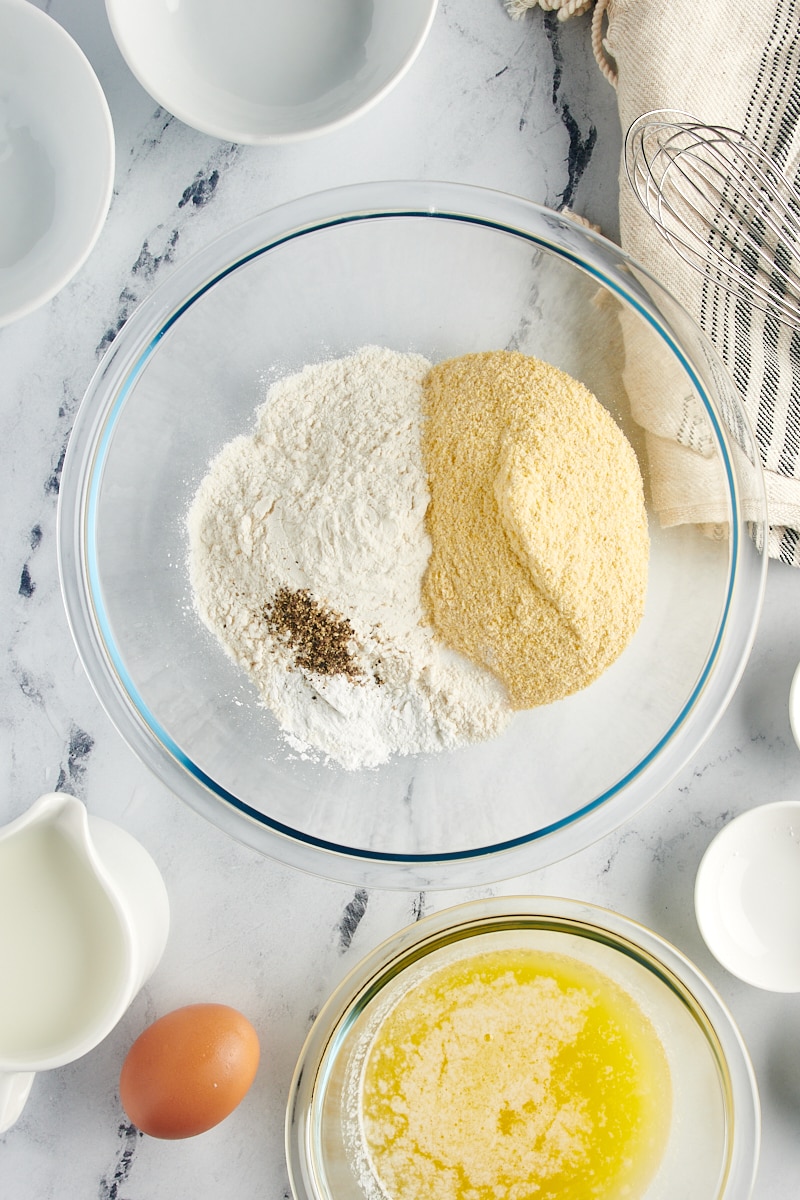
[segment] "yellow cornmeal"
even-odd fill
[[[644,611],[649,545],[642,479],[634,450],[607,411],[580,382],[536,358],[509,351],[494,351],[448,360],[432,368],[424,382],[423,454],[431,498],[426,520],[433,548],[423,583],[423,599],[429,618],[442,640],[495,673],[506,686],[513,708],[527,708],[556,700],[589,684],[619,656],[638,626]]]
[[[671,1117],[671,1084],[667,1060],[655,1028],[631,996],[604,974],[572,957],[522,950],[504,950],[480,954],[438,970],[402,996],[379,1027],[363,1068],[361,1095],[362,1136],[380,1187],[390,1200],[586,1200],[635,1200],[643,1194],[664,1151]]]

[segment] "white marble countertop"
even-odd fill
[[[792,672],[800,656],[800,574],[771,563],[761,627],[745,675],[726,713],[689,766],[636,819],[597,845],[552,868],[473,893],[363,892],[301,874],[260,857],[213,828],[166,791],[136,760],[108,721],[83,674],[64,617],[57,576],[55,527],[60,468],[72,421],[99,356],[131,311],[173,268],[224,230],[271,205],[320,188],[369,179],[436,178],[483,184],[559,208],[565,202],[615,237],[619,130],[614,93],[592,60],[587,17],[561,24],[537,10],[520,23],[509,20],[500,0],[442,0],[430,38],[415,66],[392,94],[357,123],[319,140],[272,148],[236,147],[197,133],[156,107],[129,72],[112,39],[102,0],[37,0],[77,39],[95,68],[110,103],[117,141],[116,189],[106,226],[90,259],[70,285],[39,311],[0,332],[2,570],[0,617],[5,639],[0,680],[0,825],[11,820],[44,791],[66,789],[132,832],[149,849],[164,875],[172,906],[172,929],[164,959],[125,1017],[101,1046],[69,1067],[39,1075],[18,1125],[0,1138],[0,1196],[22,1200],[144,1200],[174,1196],[282,1199],[290,1195],[283,1148],[283,1109],[296,1056],[316,1011],[335,984],[370,947],[420,914],[487,891],[559,894],[606,905],[650,926],[689,955],[717,986],[739,1023],[755,1063],[763,1109],[763,1141],[756,1200],[794,1196],[800,1171],[800,998],[763,993],[738,982],[715,963],[700,938],[691,905],[695,870],[712,835],[733,815],[759,802],[795,796],[800,757],[789,728],[787,701]],[[141,1137],[126,1121],[116,1090],[120,1066],[132,1038],[156,1015],[195,999],[228,1002],[251,1016],[262,1041],[262,1062],[254,1087],[230,1119],[205,1135],[182,1143]]]

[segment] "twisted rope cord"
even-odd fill
[[[592,49],[596,61],[602,72],[610,84],[616,89],[618,81],[618,75],[615,64],[607,52],[606,44],[603,38],[603,21],[609,0],[597,0],[592,17],[591,36]]]
[[[506,8],[513,19],[520,19],[527,10],[537,6],[546,11],[556,11],[559,20],[563,21],[573,16],[580,15],[589,10],[595,0],[506,0]]]
[[[581,15],[594,6],[591,30],[591,43],[594,56],[601,71],[612,86],[616,88],[618,80],[616,68],[607,51],[603,36],[603,21],[609,0],[550,0],[505,0],[505,6],[512,19],[521,19],[527,11],[537,6],[546,11],[555,11],[559,21],[564,21],[572,17]]]

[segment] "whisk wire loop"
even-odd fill
[[[685,114],[660,111],[644,114],[631,126],[625,141],[625,165],[631,188],[663,236],[686,263],[703,274],[710,283],[745,300],[791,326],[800,328],[800,195],[774,162],[743,134],[723,126],[706,125]]]

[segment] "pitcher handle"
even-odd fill
[[[0,1134],[6,1131],[14,1125],[21,1113],[29,1095],[35,1076],[35,1072],[0,1072]]]

